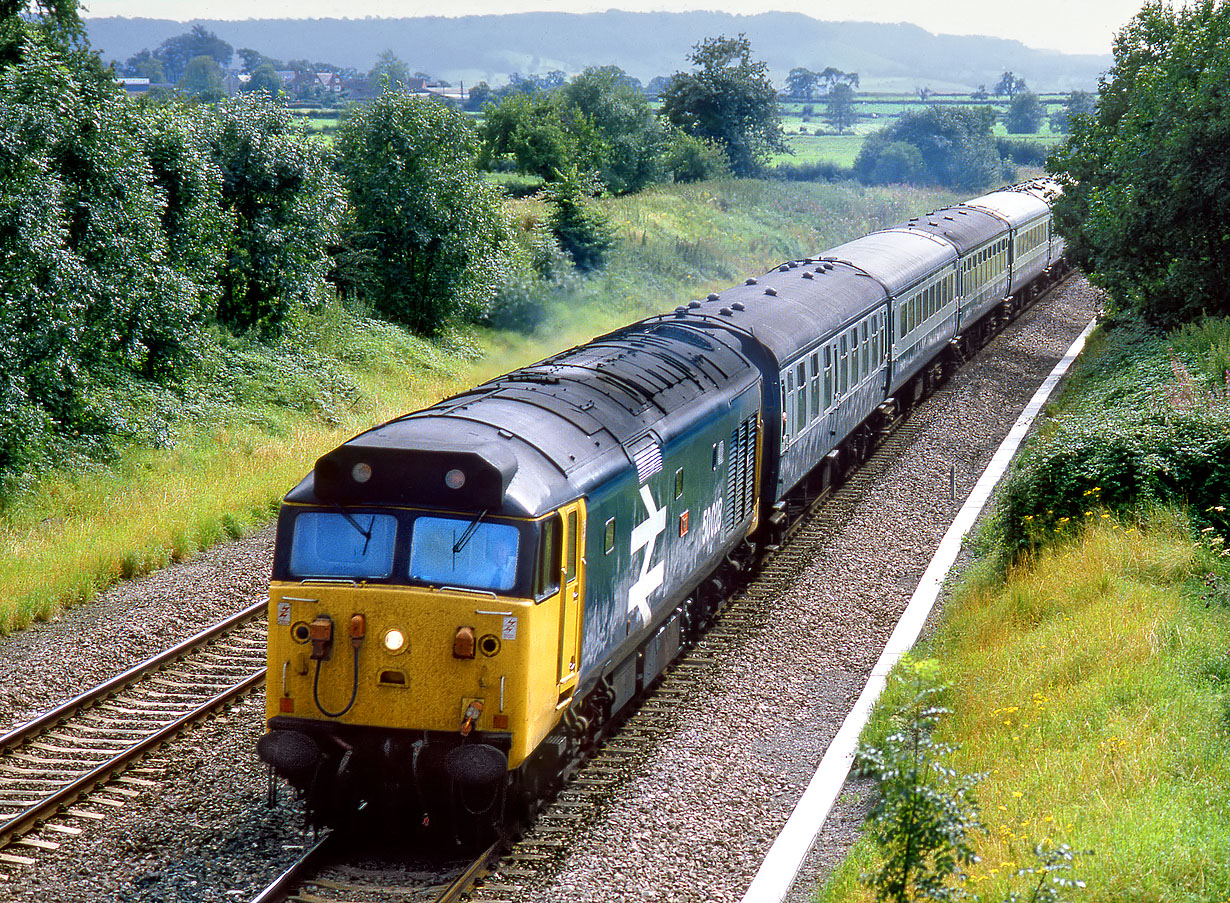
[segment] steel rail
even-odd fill
[[[245,608],[188,639],[129,669],[101,684],[61,704],[0,737],[0,754],[8,752],[28,739],[51,728],[72,715],[101,700],[120,691],[160,667],[184,656],[265,611],[269,602],[265,600]]]
[[[287,891],[299,880],[302,873],[317,863],[331,847],[334,832],[329,831],[306,849],[302,855],[257,896],[252,899],[251,903],[272,903],[283,899],[288,895]]]
[[[480,875],[498,855],[503,843],[502,839],[496,841],[485,851],[481,854],[452,881],[447,885],[436,899],[434,903],[457,903],[465,893],[471,890],[476,880]]]

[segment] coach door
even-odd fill
[[[585,509],[583,499],[560,508],[559,516],[562,534],[563,552],[561,559],[561,594],[558,669],[558,680],[561,698],[565,697],[565,692],[574,687],[579,671],[580,633],[585,563],[584,557]]]

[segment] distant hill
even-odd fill
[[[1031,49],[1016,41],[988,37],[935,35],[916,26],[822,21],[797,13],[768,13],[746,16],[712,12],[636,13],[613,10],[594,14],[536,13],[439,18],[195,20],[191,23],[154,19],[86,18],[90,41],[106,60],[124,60],[144,48],[152,49],[198,22],[237,48],[250,47],[276,59],[309,59],[368,71],[382,50],[391,49],[414,69],[454,82],[502,84],[512,72],[541,74],[557,69],[573,74],[590,65],[615,64],[644,82],[686,68],[686,53],[705,36],[747,34],[757,57],[768,62],[775,82],[780,85],[791,68],[802,66],[818,70],[828,66],[860,73],[863,88],[905,90],[928,85],[936,90],[971,90],[981,84],[992,87],[1006,68],[1023,77],[1034,90],[1092,89],[1112,59],[1108,56],[1081,56]]]

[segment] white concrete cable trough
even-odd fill
[[[968,534],[1041,411],[1082,350],[1097,321],[1092,319],[1039,387],[1000,445],[944,536],[876,664],[867,683],[826,752],[805,791],[774,843],[744,896],[741,903],[782,903],[791,890],[799,871],[843,787],[851,769],[858,740],[895,664],[914,646]]]

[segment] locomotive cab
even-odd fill
[[[482,474],[481,462],[419,454],[412,469],[397,461],[397,492],[380,488],[380,471],[391,463],[369,453],[354,461],[325,461],[286,501],[280,513],[269,612],[267,713],[269,729],[257,749],[274,770],[308,795],[315,819],[334,822],[359,803],[417,822],[437,811],[453,811],[460,797],[471,812],[488,812],[502,802],[509,772],[519,769],[557,724],[577,685],[585,570],[583,555],[585,501],[576,499],[538,517],[510,516],[493,503],[508,481]],[[404,482],[430,479],[434,470],[443,491],[413,493],[436,506],[403,504]],[[339,474],[357,486],[345,505],[337,500]]]

